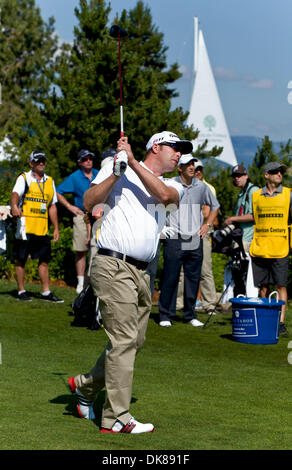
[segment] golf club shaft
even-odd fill
[[[120,39],[120,35],[118,36],[119,52],[119,66],[120,84],[120,135],[121,137],[124,136],[124,132],[123,115],[122,93],[122,79],[121,60],[121,56]]]

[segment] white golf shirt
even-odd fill
[[[12,192],[16,192],[19,196],[20,199],[24,194],[26,185],[25,184],[25,180],[22,174],[17,178],[13,189]],[[37,182],[38,181],[31,170],[28,172],[23,172],[25,175],[28,186],[33,182]],[[54,195],[51,204],[56,204],[58,201],[54,182],[53,180],[53,185]],[[45,173],[39,183],[42,185],[48,178],[48,177]]]
[[[104,205],[104,214],[97,246],[103,248],[114,250],[142,261],[150,262],[155,257],[161,231],[165,223],[167,211],[176,210],[176,206],[166,207],[162,204],[158,203],[148,192],[136,173],[129,166],[123,176],[117,181]],[[113,163],[111,162],[102,168],[91,184],[99,184],[112,174]],[[166,185],[174,187],[179,192],[179,199],[183,197],[184,190],[182,185],[176,181],[159,177]],[[144,168],[150,171],[144,163],[139,162]]]

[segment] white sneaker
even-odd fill
[[[205,324],[196,319],[192,319],[189,323],[194,327],[200,327],[204,325]]]
[[[201,301],[200,300],[196,300],[195,306],[195,310],[198,311],[204,310],[203,309],[203,305]]]
[[[118,420],[115,423],[111,429],[103,428],[102,427],[100,431],[103,433],[129,433],[136,434],[153,432],[154,428],[153,424],[148,423],[144,424],[139,422],[132,417],[126,425],[125,425]]]
[[[167,321],[160,321],[159,325],[162,327],[171,327],[172,325],[170,321],[166,320]]]
[[[216,315],[216,311],[214,310],[210,310],[209,312],[208,310],[208,315],[213,316],[211,315]]]
[[[77,407],[78,413],[81,418],[84,418],[90,420],[95,420],[95,414],[93,408],[93,402],[86,399],[82,393],[76,387],[76,393],[78,401]]]

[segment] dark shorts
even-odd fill
[[[289,256],[282,258],[257,258],[251,257],[252,261],[252,265],[254,281],[255,286],[259,287],[264,284],[268,285],[272,284],[278,286],[283,287],[287,286],[289,260]]]
[[[31,234],[27,234],[27,240],[15,240],[14,251],[14,255],[15,259],[20,260],[25,262],[30,254],[31,259],[37,259],[41,262],[49,262],[51,257],[51,248],[50,239],[48,235],[44,236],[38,236]]]

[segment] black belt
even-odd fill
[[[112,250],[101,248],[98,249],[98,254],[112,257],[117,258],[126,262],[136,267],[141,270],[146,270],[148,266],[148,263],[144,261],[138,260],[136,259],[121,253]]]

